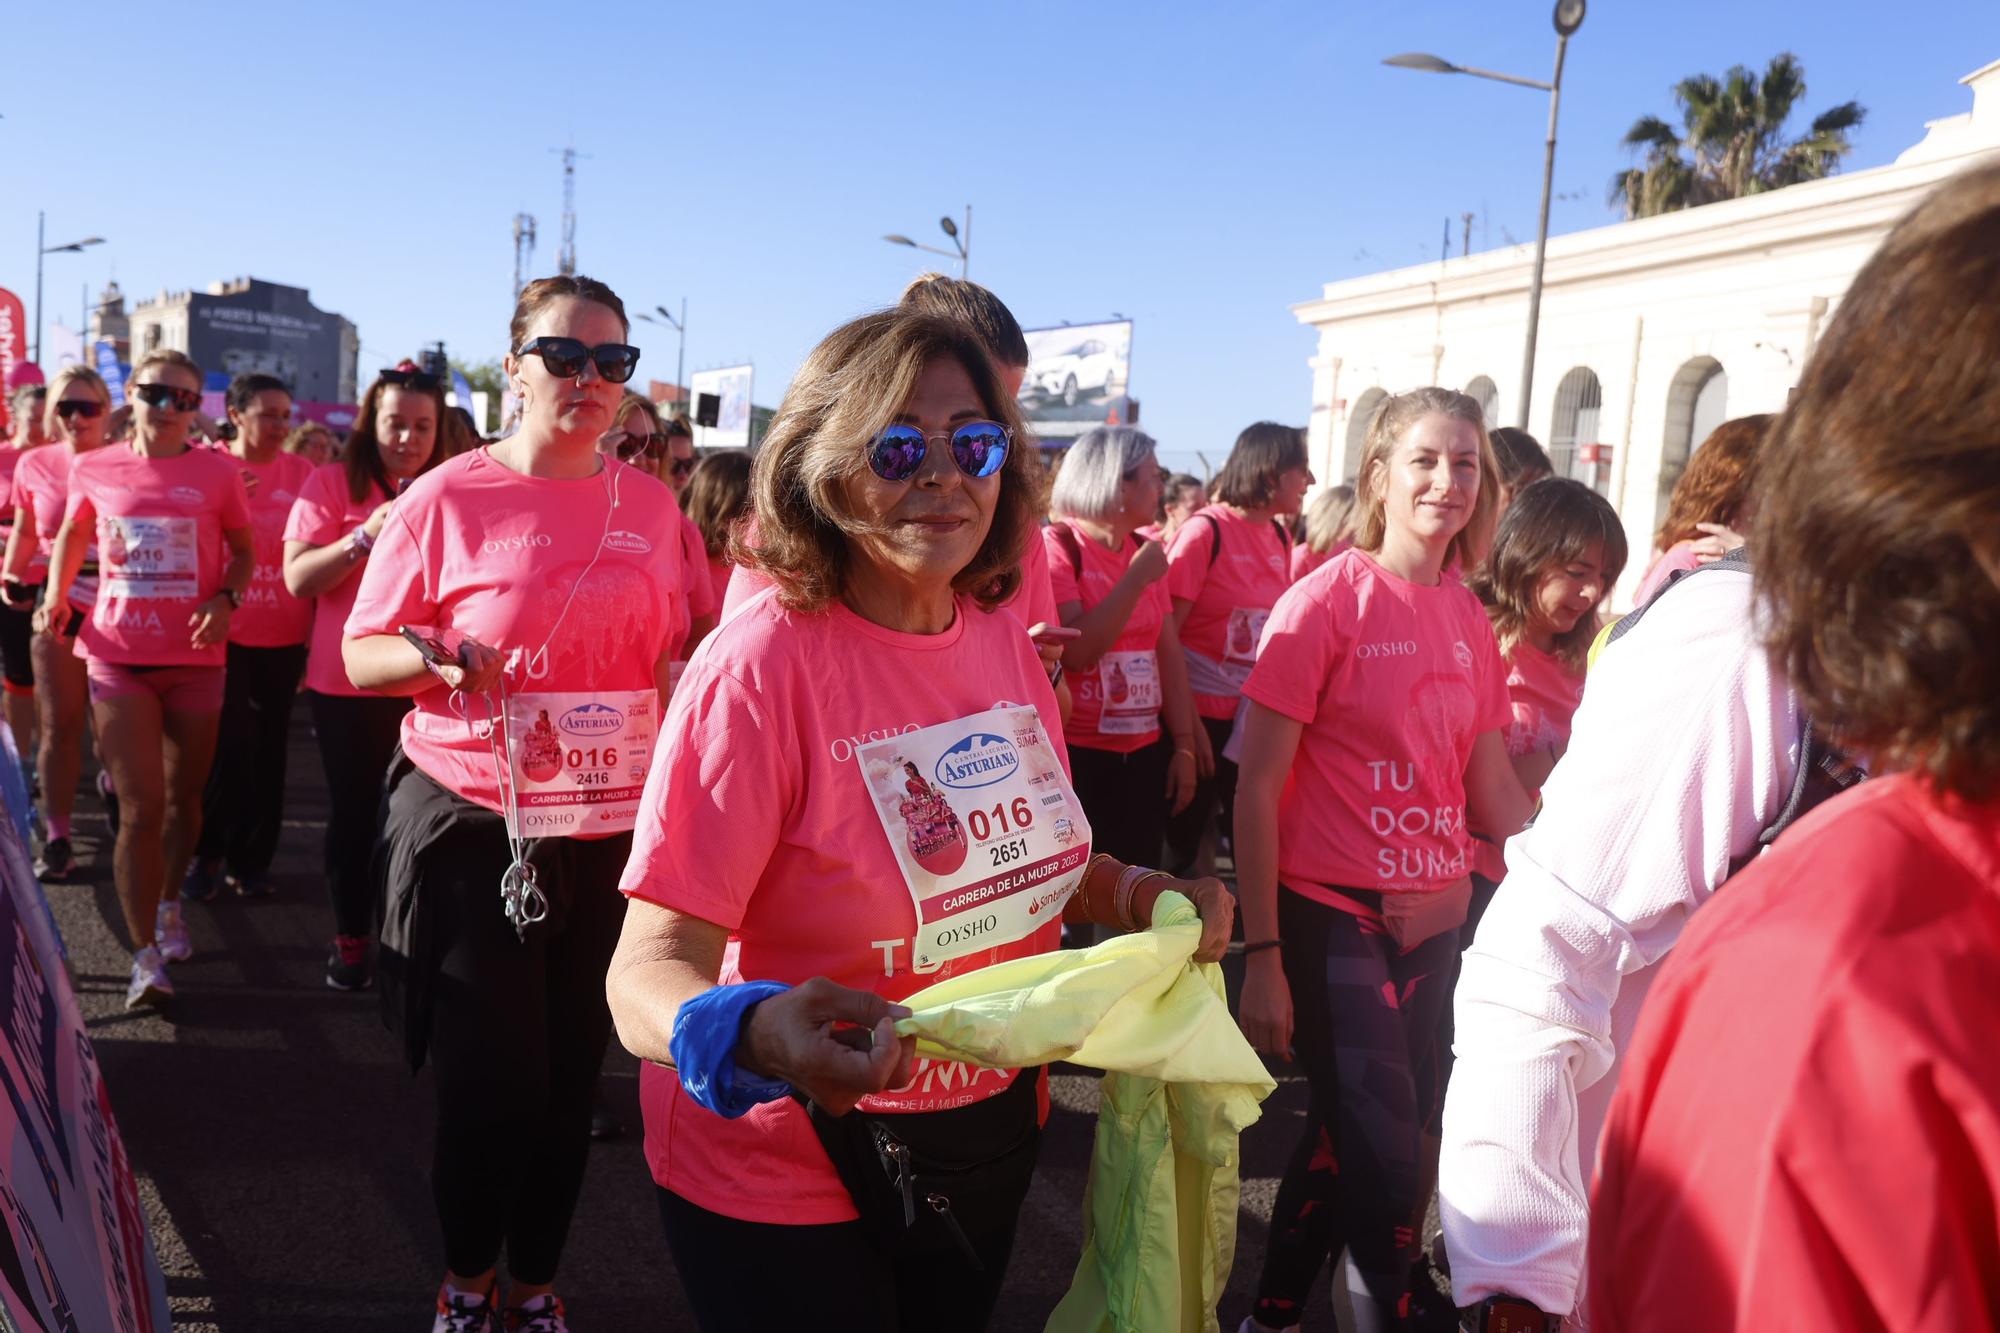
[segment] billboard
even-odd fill
[[[1122,406],[1129,393],[1130,356],[1133,328],[1131,320],[1097,324],[1073,325],[1024,331],[1030,359],[1019,397],[1021,412],[1033,431],[1045,441],[1072,439],[1094,426],[1125,419]]]
[[[690,377],[689,388],[693,407],[699,412],[701,394],[714,395],[718,400],[715,426],[701,426],[697,414],[696,441],[700,449],[742,449],[749,448],[752,406],[753,366],[745,365],[695,372]]]
[[[29,335],[25,310],[19,297],[5,288],[0,288],[0,429],[8,428],[8,400],[15,383],[13,373],[17,365],[29,361]]]

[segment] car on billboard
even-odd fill
[[[1120,367],[1118,350],[1104,338],[1082,338],[1064,350],[1038,361],[1031,369],[1025,391],[1038,397],[1058,399],[1066,406],[1075,406],[1083,393],[1109,393]]]

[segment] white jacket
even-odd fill
[[[1754,638],[1750,575],[1716,569],[1677,587],[1604,652],[1591,670],[1567,751],[1545,786],[1541,816],[1506,846],[1508,874],[1467,952],[1456,996],[1456,1062],[1444,1111],[1439,1186],[1441,1216],[1456,1300],[1463,1306],[1505,1290],[1555,1314],[1573,1312],[1583,1288],[1589,1178],[1616,1071],[1657,964],[1676,942],[1690,914],[1705,902],[1782,808],[1797,770],[1801,721],[1790,690]]]

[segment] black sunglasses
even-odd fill
[[[1011,442],[1010,429],[992,421],[974,421],[957,426],[949,435],[929,436],[913,425],[894,424],[884,428],[868,445],[867,454],[870,468],[885,481],[904,482],[916,474],[928,454],[931,438],[948,439],[950,452],[958,468],[970,478],[985,478],[999,471],[1007,459]]]
[[[537,337],[518,350],[517,356],[535,355],[540,357],[549,373],[559,378],[574,378],[581,375],[586,362],[594,363],[601,377],[609,383],[625,383],[633,376],[641,351],[630,345],[611,343],[590,347],[575,339],[564,337]]]
[[[59,417],[66,420],[77,414],[87,419],[95,419],[105,412],[105,404],[94,400],[61,400],[56,405],[55,409]]]
[[[658,434],[633,435],[628,433],[616,446],[616,456],[620,461],[631,462],[642,455],[650,460],[656,460],[664,454],[664,438]]]
[[[677,477],[690,475],[697,465],[697,461],[694,457],[672,459],[670,466],[671,473]]]
[[[192,412],[200,406],[201,396],[199,391],[154,382],[135,385],[133,391],[138,398],[155,409],[169,409],[181,412]]]
[[[398,387],[406,387],[425,392],[436,390],[440,384],[440,377],[425,371],[416,369],[406,370],[395,368],[381,370],[378,378],[384,383]]]

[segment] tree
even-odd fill
[[[469,364],[452,359],[450,366],[464,375],[473,392],[485,392],[488,396],[489,412],[498,415],[506,382],[503,369],[498,359]],[[478,422],[482,432],[493,430],[493,422]],[[472,404],[466,404],[469,411]]]
[[[1807,91],[1803,67],[1796,56],[1786,51],[1773,58],[1761,76],[1739,64],[1719,79],[1705,73],[1684,79],[1672,90],[1683,115],[1681,130],[1653,114],[1640,117],[1622,139],[1622,147],[1644,154],[1643,164],[1613,176],[1609,202],[1623,208],[1627,218],[1643,217],[1780,188],[1833,174],[1853,147],[1848,136],[1865,119],[1865,108],[1851,100],[1818,115],[1804,136],[1787,139],[1785,124]]]

